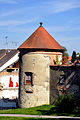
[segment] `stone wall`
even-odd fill
[[[58,84],[59,78],[60,73],[59,72],[52,69],[50,69],[50,104],[54,104],[55,99],[58,97],[57,82]],[[54,67],[53,66],[53,68],[54,68]]]
[[[50,102],[49,100],[50,96],[49,98],[50,92],[49,94],[50,90],[50,67],[49,69],[50,60],[48,56],[44,54],[34,53],[30,53],[22,55],[21,54],[20,61],[20,77],[19,84],[20,82],[19,86],[20,84],[19,89],[19,107],[23,108],[27,108],[41,105],[45,104],[49,104]],[[33,85],[24,85],[24,76],[25,72],[29,72],[33,73]]]
[[[54,102],[58,96],[60,94],[64,92],[68,92],[74,94],[76,98],[80,98],[80,67],[74,66],[51,66],[50,69],[50,104],[54,104]],[[61,76],[62,76],[64,77],[60,79]]]
[[[45,55],[49,56],[50,60],[50,65],[52,65],[56,64],[57,58],[58,57],[59,64],[62,64],[62,53],[60,52],[56,52],[50,51],[52,52],[48,51],[50,52],[45,51],[47,52],[41,51],[35,51],[37,52],[33,52],[31,53],[42,54],[47,54]]]

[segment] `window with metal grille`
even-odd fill
[[[33,80],[33,73],[31,72],[25,72],[24,77],[24,85],[33,85],[33,82],[32,84]]]

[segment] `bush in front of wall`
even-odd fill
[[[64,95],[60,95],[56,100],[55,103],[57,112],[61,112],[66,113],[64,112],[70,113],[74,110],[75,106],[75,100],[73,95],[69,94],[62,94]]]

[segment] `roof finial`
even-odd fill
[[[41,28],[43,23],[41,22],[40,22],[40,26]]]

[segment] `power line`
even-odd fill
[[[12,40],[12,46],[13,44],[16,48],[19,42],[13,42]]]
[[[8,49],[8,36],[5,36],[6,42],[6,49]]]

